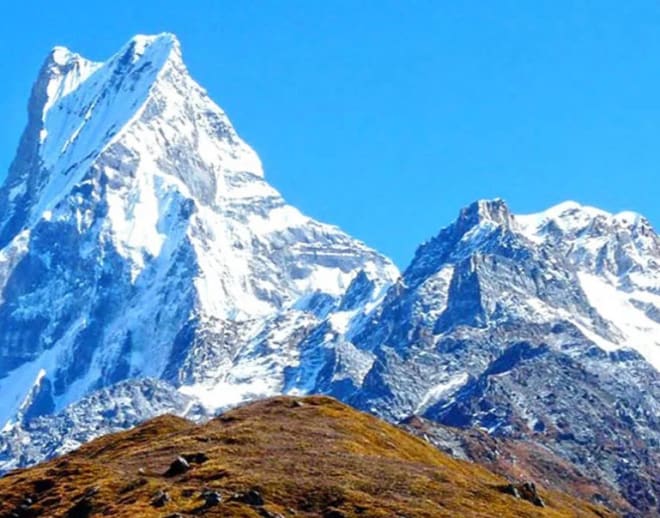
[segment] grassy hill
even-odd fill
[[[613,516],[603,509],[561,493],[537,488],[545,508],[517,496],[505,479],[473,463],[456,460],[398,428],[325,397],[292,398],[277,397],[237,408],[201,426],[170,415],[154,419],[130,431],[104,436],[67,455],[28,469],[15,471],[0,479],[0,517],[59,517],[84,518],[91,516],[180,518],[189,516],[246,517],[432,517],[510,516],[525,517]],[[175,461],[182,456],[187,462]]]

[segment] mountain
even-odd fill
[[[414,259],[367,324],[355,334],[355,346],[372,352],[377,359],[360,389],[346,398],[349,403],[397,422],[415,414],[452,427],[483,429],[493,436],[532,441],[574,465],[587,477],[610,484],[643,515],[658,514],[660,494],[660,378],[658,371],[660,324],[656,314],[660,306],[659,259],[660,239],[642,216],[615,215],[569,203],[532,216],[514,217],[502,200],[479,201],[461,211],[456,221],[418,249]]]
[[[31,469],[17,471],[0,480],[0,517],[19,511],[21,516],[180,516],[184,515],[266,517],[298,516],[339,518],[389,516],[438,517],[444,516],[593,517],[615,516],[604,509],[544,488],[517,489],[506,480],[472,463],[454,459],[397,428],[325,397],[297,398],[279,397],[244,406],[202,425],[169,416],[159,417],[132,430],[95,440],[75,452]]]
[[[91,392],[130,378],[157,377],[201,394],[210,405],[220,407],[282,390],[284,370],[299,363],[294,336],[321,320],[356,280],[369,284],[355,304],[374,303],[399,274],[390,261],[334,227],[315,222],[288,205],[264,179],[259,157],[239,137],[224,113],[187,73],[176,37],[165,34],[153,37],[137,36],[105,63],[93,63],[63,48],[54,48],[41,69],[30,98],[28,124],[0,196],[0,326],[0,426],[60,411]]]
[[[587,485],[576,494],[635,515],[660,514],[660,239],[646,218],[630,212],[612,214],[571,201],[532,215],[514,215],[503,200],[480,200],[461,210],[456,220],[420,247],[402,274],[383,256],[334,227],[318,223],[288,205],[265,180],[257,154],[239,138],[225,114],[188,74],[174,35],[137,36],[105,63],[93,63],[63,48],[53,49],[38,76],[29,103],[28,124],[0,195],[0,432],[0,471],[30,465],[72,449],[100,435],[121,430],[167,412],[201,421],[242,402],[279,394],[327,394],[395,423],[421,419],[434,436],[451,427],[455,442],[464,440],[464,430],[482,430],[514,452],[525,442],[556,465],[567,465]]]

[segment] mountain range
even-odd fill
[[[563,459],[586,478],[597,480],[609,490],[588,495],[593,501],[621,509],[609,494],[621,496],[632,516],[660,513],[660,239],[647,219],[631,211],[615,214],[569,201],[533,215],[514,215],[503,200],[479,200],[460,211],[455,221],[418,248],[410,265],[401,273],[387,257],[332,226],[317,222],[291,206],[266,182],[259,157],[237,134],[225,113],[188,74],[176,36],[162,34],[135,37],[105,63],[95,63],[59,46],[51,51],[41,69],[28,102],[28,121],[0,197],[0,471],[27,466],[75,448],[99,435],[127,428],[167,412],[202,421],[241,403],[278,394],[327,394],[397,424],[422,419],[427,440],[444,449],[465,429],[477,429],[505,441],[524,441]]]

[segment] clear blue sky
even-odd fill
[[[0,177],[4,175],[26,120],[25,106],[31,84],[49,48],[60,43],[96,60],[106,59],[135,33],[175,32],[182,42],[185,59],[193,75],[228,112],[239,132],[262,155],[268,179],[294,204],[316,218],[336,224],[394,258],[404,267],[417,245],[451,221],[460,207],[481,197],[504,197],[516,212],[532,212],[570,198],[613,211],[628,209],[646,214],[656,227],[660,226],[660,3],[652,0],[620,1],[423,1],[289,0],[231,1],[117,0],[98,2],[39,0],[5,3],[0,21],[3,74],[0,88]]]

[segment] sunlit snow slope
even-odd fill
[[[579,282],[591,305],[608,324],[607,332],[600,334],[596,328],[589,336],[599,345],[606,350],[625,348],[635,349],[660,371],[660,240],[647,219],[640,215],[629,211],[616,214],[571,202],[566,202],[539,214],[515,217],[523,234],[535,242],[560,250],[578,272]],[[578,322],[583,327],[589,327],[589,322]]]

